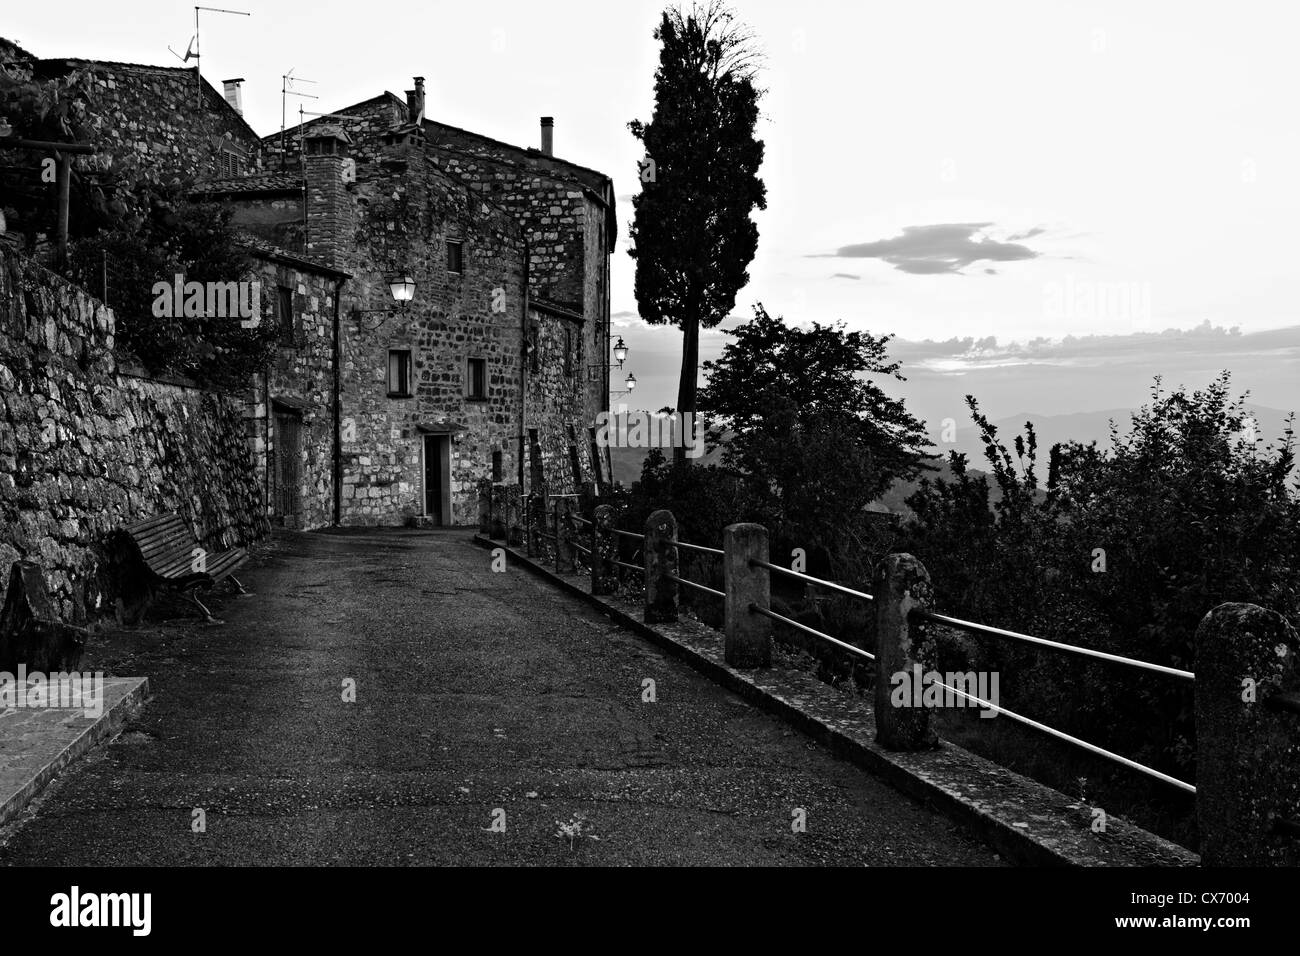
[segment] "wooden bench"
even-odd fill
[[[215,554],[206,554],[178,514],[166,514],[144,519],[126,526],[123,530],[132,545],[150,585],[180,592],[197,606],[208,621],[216,620],[193,592],[200,589],[208,590],[228,578],[240,593],[247,593],[233,573],[249,559],[247,549],[240,547]]]

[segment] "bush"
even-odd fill
[[[1191,670],[1196,626],[1209,610],[1226,601],[1254,602],[1300,623],[1300,501],[1288,483],[1295,460],[1290,421],[1278,441],[1265,445],[1240,400],[1229,399],[1229,375],[1225,372],[1203,391],[1163,393],[1158,379],[1149,404],[1133,415],[1129,432],[1113,431],[1111,449],[1073,444],[1052,448],[1046,487],[1038,483],[1036,440],[1031,426],[1013,442],[1014,460],[972,398],[967,398],[1002,500],[991,505],[989,480],[967,473],[962,456],[952,455],[954,481],[923,482],[908,502],[916,515],[904,528],[903,548],[919,556],[931,573],[941,610],[985,623],[1160,664]],[[1192,698],[1187,683],[1010,642],[981,640],[984,669],[1003,670],[1002,697],[1007,707],[1184,779],[1195,779]],[[1178,837],[1190,840],[1190,820],[1183,819]]]
[[[139,223],[125,220],[91,237],[73,242],[66,272],[69,278],[96,294],[105,294],[117,317],[117,336],[121,347],[135,355],[151,372],[184,374],[207,386],[238,389],[246,387],[251,374],[264,368],[275,345],[275,323],[264,321],[254,328],[244,328],[236,317],[155,317],[153,284],[182,274],[186,281],[225,282],[252,279],[254,264],[233,227],[231,210],[217,205],[189,203],[174,190],[154,190],[148,213]],[[263,289],[262,315],[269,314],[269,289]]]

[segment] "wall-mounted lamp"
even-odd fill
[[[385,279],[393,299],[397,304],[397,309],[384,309],[368,310],[354,309],[352,313],[361,329],[365,331],[374,331],[381,327],[384,321],[395,312],[405,312],[413,298],[416,288],[416,280],[407,272],[397,272],[388,275]],[[372,325],[366,324],[362,317],[367,315],[375,315],[382,316]]]
[[[394,300],[399,303],[410,302],[414,296],[417,282],[408,274],[402,273],[390,275],[387,279],[391,294]]]
[[[630,373],[625,381],[626,390],[615,391],[611,394],[615,397],[629,394],[635,389],[637,382],[635,375]]]
[[[588,365],[589,375],[589,381],[594,381],[598,379],[602,370],[610,369],[616,367],[621,370],[630,350],[620,335],[612,349],[616,365],[609,363],[599,363]]]

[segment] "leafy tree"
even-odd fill
[[[757,174],[763,158],[764,144],[755,138],[760,90],[755,87],[756,60],[750,34],[734,23],[733,14],[716,2],[686,11],[666,9],[653,36],[662,43],[655,81],[655,111],[649,124],[632,121],[628,126],[647,153],[641,170],[642,190],[634,199],[630,254],[636,261],[635,292],[642,317],[652,324],[673,323],[683,330],[683,352],[677,407],[680,412],[696,411],[700,327],[713,328],[733,309],[738,291],[748,282],[747,268],[757,249],[758,231],[750,211],[766,208],[765,187]],[[681,449],[675,454],[679,461],[687,461]]]
[[[759,509],[777,533],[805,546],[823,546],[835,557],[845,557],[861,543],[863,510],[897,480],[916,477],[927,458],[924,424],[908,413],[902,402],[889,397],[869,375],[902,379],[898,363],[889,361],[886,348],[891,338],[814,323],[807,329],[789,325],[757,304],[753,319],[730,332],[734,337],[717,361],[704,364],[709,378],[699,400],[708,421],[710,442],[724,447],[724,463],[751,477],[760,499]]]
[[[9,126],[13,137],[44,141],[94,143],[109,120],[94,108],[97,87],[93,67],[76,68],[50,78],[35,78],[24,60],[0,64],[0,121]],[[159,170],[136,155],[116,156],[101,153],[71,157],[71,168],[69,233],[72,238],[94,235],[98,230],[118,225],[127,230],[141,226],[149,211],[149,192],[164,184]],[[0,181],[4,188],[6,213],[11,219],[10,226],[32,237],[39,233],[52,233],[56,224],[55,185],[41,178],[46,153],[35,150],[6,150],[6,158],[12,162]]]
[[[967,400],[993,470],[993,482],[969,475],[962,456],[952,455],[954,481],[921,482],[919,491],[907,500],[916,515],[904,529],[904,548],[918,555],[931,573],[941,609],[978,621],[1153,662],[1191,669],[1196,627],[1207,612],[1222,602],[1251,602],[1275,610],[1300,626],[1300,502],[1292,483],[1295,460],[1293,418],[1286,423],[1281,437],[1268,444],[1240,398],[1231,398],[1227,371],[1203,389],[1164,391],[1157,379],[1150,403],[1132,415],[1128,430],[1113,424],[1110,448],[1073,443],[1052,448],[1045,489],[1037,484],[1037,451],[1032,428],[1008,450],[970,396]],[[1192,702],[1185,684],[1007,642],[980,642],[980,668],[1003,671],[1004,705],[1184,778],[1194,778]],[[1149,791],[1122,771],[1109,770],[1112,806],[1137,800],[1137,810],[1158,823],[1164,794]],[[1169,835],[1192,843],[1191,821],[1184,819],[1168,826]],[[1032,762],[1042,745],[1037,738],[1020,756]]]
[[[235,317],[154,316],[154,283],[169,282],[179,273],[189,282],[229,282],[253,278],[253,262],[232,223],[232,209],[214,204],[190,203],[174,188],[142,191],[137,198],[149,197],[148,214],[140,221],[133,217],[72,245],[68,276],[96,294],[103,294],[102,283],[107,282],[107,298],[117,317],[117,336],[122,348],[133,353],[152,371],[185,374],[204,384],[221,388],[245,388],[251,374],[264,368],[277,336],[274,323],[264,320],[256,327],[246,330]],[[269,290],[264,289],[261,313],[268,315]]]
[[[117,341],[153,371],[181,373],[216,387],[245,388],[250,374],[264,366],[276,336],[271,322],[249,330],[229,318],[154,317],[152,308],[154,284],[182,273],[187,280],[229,282],[249,277],[253,264],[232,224],[232,211],[187,201],[180,177],[165,177],[137,156],[98,155],[73,157],[69,230],[71,239],[69,261],[60,266],[67,277],[108,302],[117,315]],[[21,58],[0,66],[0,114],[15,136],[37,140],[93,143],[107,121],[95,108],[95,76],[92,68],[76,69],[52,78],[36,78]],[[54,186],[40,179],[42,153],[20,150],[6,153],[21,160],[3,182],[6,214],[29,236],[54,231]]]

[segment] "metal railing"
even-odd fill
[[[984,708],[992,710],[1024,725],[1034,728],[1055,738],[1072,744],[1092,753],[1123,765],[1192,794],[1197,792],[1195,786],[1133,760],[1122,756],[1059,730],[1028,718],[936,680],[935,685],[943,688]]]
[[[664,575],[679,584],[713,596],[717,598],[725,600],[726,596],[725,592],[717,590],[689,579],[683,578],[677,575],[669,574]]]
[[[751,566],[763,567],[771,571],[779,573],[816,586],[825,588],[867,601],[873,601],[874,597],[867,593],[855,590],[833,582],[818,578],[758,559],[751,558],[749,562]]]
[[[1195,676],[1192,672],[1091,649],[963,620],[945,615],[923,610],[915,610],[912,614],[916,619],[942,624],[972,633],[1006,638],[1048,647],[1066,652],[1171,676],[1194,682]]]
[[[1020,641],[1061,651],[1190,681],[1196,680],[1194,674],[1189,671],[977,623],[925,610],[912,611],[913,618],[979,634]],[[980,706],[994,711],[1014,721],[1189,793],[1197,793],[1194,785],[1050,726],[937,681],[937,685]],[[824,632],[766,608],[751,604],[750,611],[777,623],[825,642],[853,656],[875,662],[876,655]],[[875,602],[871,594],[756,558],[750,558],[747,564],[817,587],[867,602]],[[726,594],[675,575],[667,575],[671,580],[725,600]],[[725,550],[675,540],[673,544],[681,548],[725,556]],[[1300,694],[1294,699],[1278,700],[1284,695],[1276,695],[1277,705],[1300,712]]]
[[[800,631],[824,640],[849,652],[872,661],[876,661],[876,656],[862,649],[842,641],[832,636],[765,608],[756,605],[751,603],[749,607],[750,611]]]
[[[678,547],[703,553],[706,553],[718,556],[725,556],[725,550],[674,540],[672,543]]]
[[[878,681],[890,677],[880,672],[879,655],[888,655],[884,659],[897,662],[900,649],[899,636],[877,648],[876,654],[767,607],[770,584],[753,576],[759,570],[858,601],[864,601],[901,615],[900,603],[909,579],[895,576],[909,573],[892,564],[883,574],[884,589],[873,594],[767,561],[766,532],[760,529],[747,545],[729,533],[725,550],[657,535],[648,524],[646,535],[613,527],[603,528],[591,519],[571,511],[561,514],[556,534],[533,529],[529,520],[522,526],[515,519],[508,530],[523,532],[523,541],[534,542],[529,533],[556,542],[556,560],[558,568],[561,536],[572,548],[568,556],[581,555],[592,570],[594,590],[598,573],[606,583],[602,587],[616,587],[622,571],[645,575],[647,616],[653,599],[668,601],[671,610],[678,600],[676,589],[662,591],[665,580],[712,599],[727,601],[735,593],[725,584],[722,591],[678,574],[670,547],[716,558],[733,557],[727,568],[727,581],[732,581],[738,573],[752,575],[745,587],[747,594],[751,586],[764,596],[761,603],[749,603],[737,623],[731,616],[740,608],[727,607],[727,661],[731,661],[731,628],[748,628],[753,636],[754,621],[761,618],[797,634],[807,635],[823,646],[862,661],[876,662]],[[910,625],[934,625],[1000,641],[1008,641],[1170,678],[1195,688],[1197,675],[1188,669],[1153,662],[971,621],[924,608],[915,608],[901,618]],[[924,680],[954,698],[959,699],[1068,745],[1200,799],[1211,799],[1192,783],[1003,706],[974,692],[969,682],[931,671]],[[1262,699],[1268,711],[1300,716],[1300,691],[1283,691],[1270,694]],[[1279,832],[1300,838],[1300,823],[1293,812],[1280,812],[1272,825]],[[616,543],[619,539],[642,543],[631,555],[631,562],[624,559]],[[917,666],[910,649],[902,652],[908,667]],[[881,732],[882,720],[890,711],[876,713],[877,731]],[[1213,789],[1208,781],[1202,781],[1207,793]],[[642,564],[636,564],[636,552],[641,552]],[[1214,799],[1223,800],[1220,786]],[[601,522],[609,520],[609,515],[602,513]],[[887,727],[902,727],[890,720]],[[911,743],[904,743],[903,749],[912,749]],[[736,529],[738,538],[747,532]],[[754,665],[737,663],[741,668]]]

